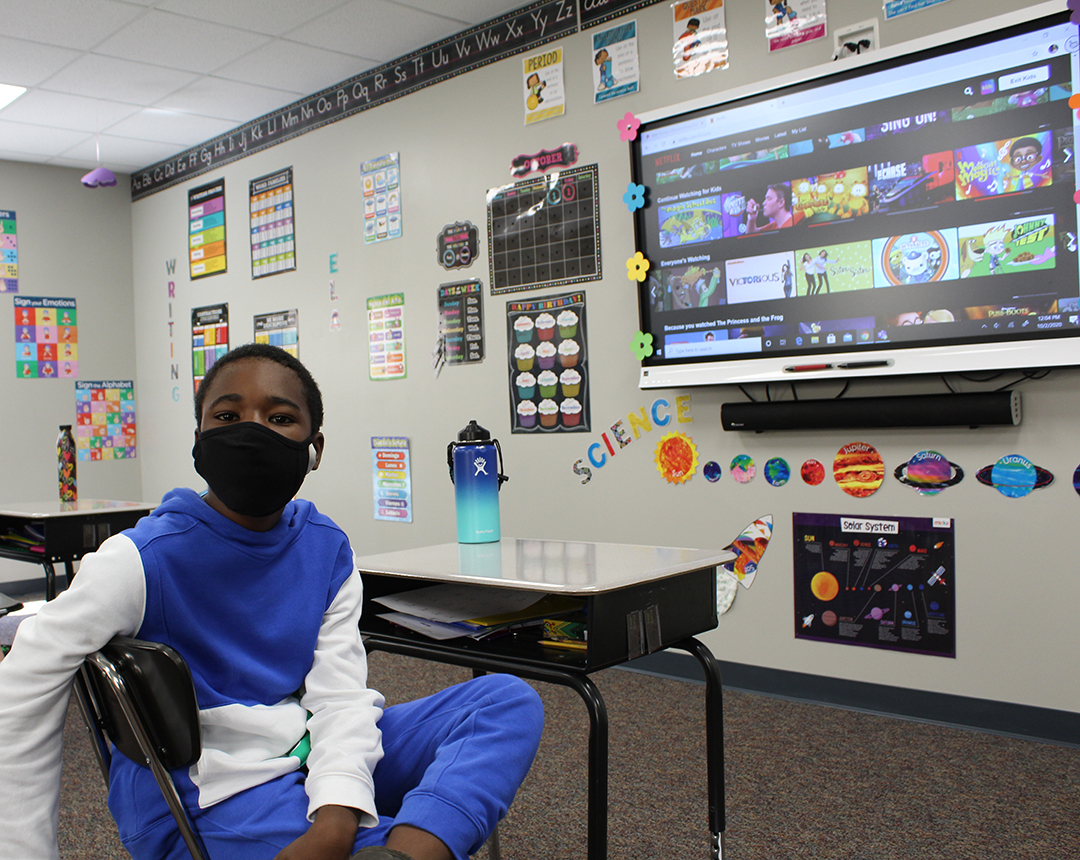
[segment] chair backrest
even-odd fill
[[[181,656],[169,646],[125,637],[115,637],[97,653],[89,656],[84,664],[84,676],[87,680],[93,705],[102,729],[118,750],[137,763],[147,765],[146,757],[142,751],[123,699],[126,690],[128,709],[132,707],[162,765],[169,770],[191,766],[201,755],[198,706],[191,673]]]

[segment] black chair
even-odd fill
[[[189,767],[199,759],[201,752],[199,714],[192,677],[187,665],[175,650],[166,645],[123,637],[116,637],[99,651],[87,657],[75,680],[75,689],[80,709],[92,737],[92,744],[107,785],[111,758],[110,742],[127,757],[151,770],[176,822],[178,829],[194,860],[209,860],[209,856],[180,798],[169,771]]]

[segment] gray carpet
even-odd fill
[[[730,860],[868,860],[887,857],[893,860],[1073,860],[1080,857],[1080,750],[732,692],[725,693],[728,817],[724,856]],[[593,676],[607,701],[611,723],[610,857],[616,860],[708,858],[702,686],[612,669]],[[536,762],[500,832],[503,856],[508,860],[558,860],[585,856],[587,715],[577,695],[568,689],[539,684],[546,709],[546,730]],[[69,714],[61,811],[61,857],[65,860],[122,860],[126,857],[105,806],[105,789],[76,711]],[[381,653],[371,656],[371,683],[394,702],[423,695],[469,677],[469,671]]]

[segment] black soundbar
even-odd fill
[[[722,403],[721,420],[724,431],[749,431],[857,428],[889,428],[908,427],[1018,425],[1022,421],[1019,391],[996,391],[983,393],[958,393],[883,397]]]

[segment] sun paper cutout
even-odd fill
[[[634,141],[638,135],[638,130],[642,122],[629,111],[617,122],[620,133],[620,139],[624,142]]]
[[[645,206],[645,186],[630,182],[622,198],[631,213]]]
[[[647,272],[650,267],[650,263],[639,250],[633,257],[627,259],[626,263],[628,271],[628,278],[639,282],[643,282],[647,276]]]
[[[657,446],[654,459],[658,470],[669,483],[680,484],[689,480],[695,472],[698,464],[698,453],[696,447],[690,438],[682,433],[674,431],[662,437]]]
[[[653,346],[653,335],[650,333],[645,333],[637,331],[631,345],[632,349],[639,361],[644,359],[652,355],[654,351]]]

